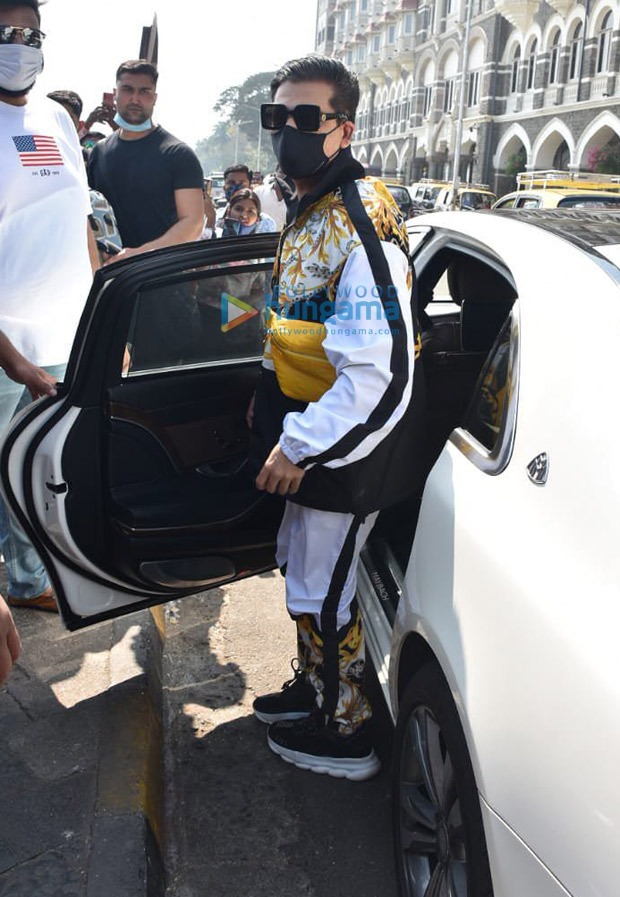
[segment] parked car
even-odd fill
[[[448,182],[424,178],[408,187],[409,191],[413,200],[422,204],[428,209],[432,209],[441,188],[449,186]]]
[[[457,209],[462,210],[473,210],[490,209],[497,199],[496,195],[485,185],[467,185],[463,184],[457,188]],[[452,208],[453,187],[450,185],[440,189],[435,200],[434,206],[435,210],[447,210]]]
[[[215,204],[218,207],[226,203],[224,188],[224,182],[225,180],[223,172],[219,171],[220,172],[212,172],[209,176],[212,183],[212,197]]]
[[[617,897],[617,836],[620,829],[620,666],[617,642],[620,620],[618,363],[614,351],[597,351],[597,366],[588,365],[583,318],[603,320],[606,334],[620,333],[620,216],[609,212],[533,211],[496,214],[434,213],[418,217],[409,226],[424,331],[422,357],[427,384],[429,441],[423,493],[382,513],[359,562],[358,590],[369,650],[396,726],[393,771],[394,830],[399,881],[403,897]],[[16,417],[0,453],[3,494],[31,536],[49,569],[65,624],[73,629],[271,569],[282,498],[256,493],[247,470],[245,415],[261,362],[257,308],[267,289],[277,238],[266,235],[177,246],[118,262],[97,272],[72,352],[65,383],[54,398],[40,400]],[[123,372],[123,356],[129,344],[132,364]]]
[[[588,209],[620,209],[620,194],[602,191],[587,191],[583,190],[557,189],[546,188],[515,191],[507,194],[494,203],[493,209],[527,209],[544,208],[548,209],[559,208]]]
[[[385,181],[385,185],[394,198],[406,220],[409,218],[414,207],[414,204],[408,189],[406,186],[396,183]]]
[[[620,178],[616,176],[595,175],[588,173],[568,172],[556,170],[521,172],[517,177],[518,189],[503,196],[494,204],[493,209],[520,208],[583,208],[592,210],[596,209],[613,208],[620,209]]]

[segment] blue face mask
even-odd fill
[[[125,121],[121,115],[117,112],[114,117],[114,121],[118,126],[124,130],[132,132],[142,132],[150,130],[153,128],[152,120],[149,118],[144,122],[140,124],[132,124]]]
[[[241,183],[235,183],[228,187],[226,187],[224,191],[226,199],[230,202],[231,199],[234,193],[241,189],[244,189],[244,185]]]

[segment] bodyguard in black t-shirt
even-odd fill
[[[190,148],[151,120],[157,96],[156,89],[158,73],[154,65],[144,60],[124,62],[117,70],[115,95],[117,131],[93,147],[88,168],[90,186],[104,194],[114,209],[123,243],[126,248],[114,260],[141,252],[199,239],[203,226],[203,173],[199,160]]]

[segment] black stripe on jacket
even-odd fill
[[[392,349],[390,359],[390,370],[392,378],[383,395],[365,422],[356,425],[343,437],[331,447],[318,455],[307,457],[297,465],[303,469],[311,464],[324,464],[331,460],[346,457],[360,445],[370,434],[384,426],[401,402],[409,377],[409,361],[407,347],[407,333],[405,328],[401,326],[392,335]],[[355,183],[350,181],[341,186],[344,204],[364,247],[384,311],[387,299],[395,293],[388,262],[376,230],[364,206]]]

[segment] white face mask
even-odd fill
[[[43,55],[41,49],[13,43],[0,45],[0,89],[13,92],[25,91],[32,87],[37,77],[43,71]]]

